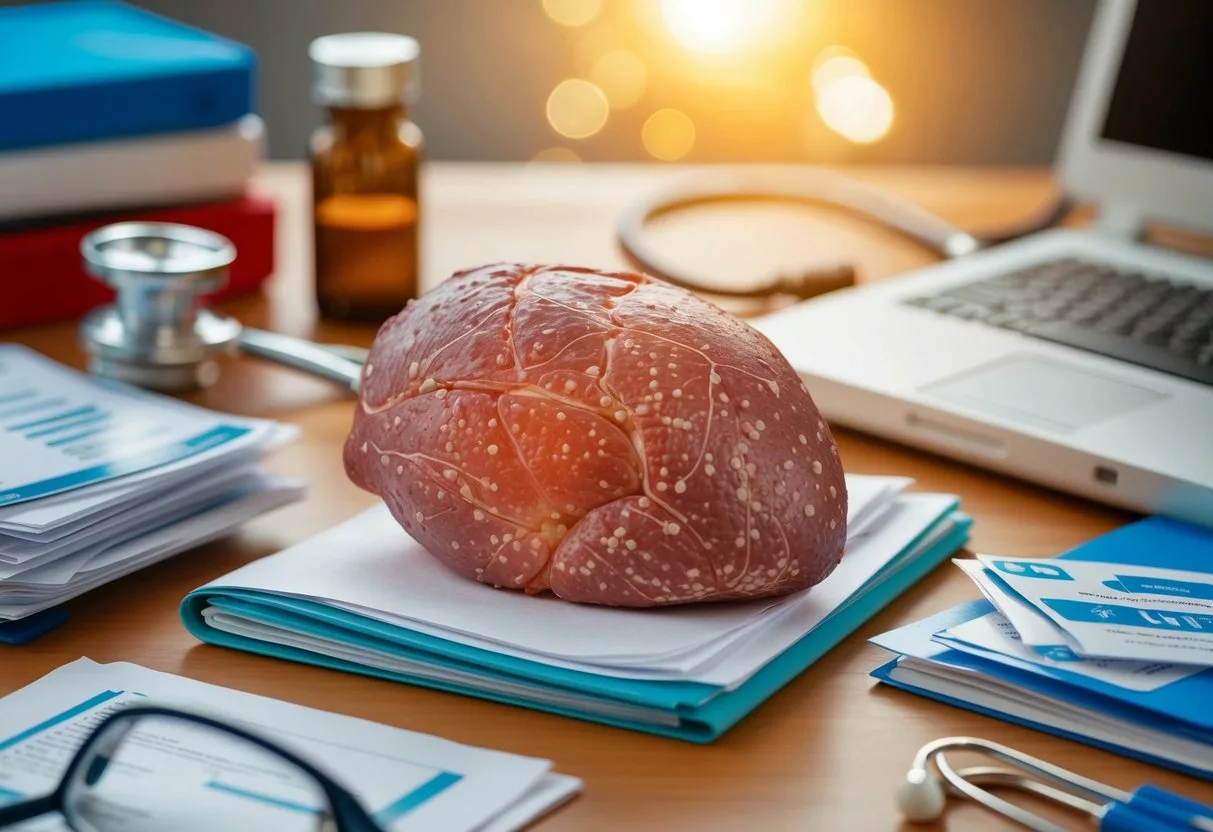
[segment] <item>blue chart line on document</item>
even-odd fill
[[[120,444],[124,449],[152,445],[172,431],[172,424],[140,416],[117,420],[113,411],[96,405],[79,403],[64,397],[39,398],[20,409],[0,410],[0,430],[41,444],[46,448],[53,448],[69,456],[84,460],[101,458]]]

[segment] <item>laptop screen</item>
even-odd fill
[[[1138,0],[1102,132],[1103,138],[1213,161],[1213,0]]]

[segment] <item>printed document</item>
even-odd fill
[[[1076,652],[1086,656],[1213,666],[1213,574],[1066,559],[1020,559],[981,555],[979,561],[1015,592],[1073,638]]]
[[[580,781],[552,772],[550,762],[472,747],[429,736],[202,683],[125,663],[99,664],[81,658],[0,700],[0,805],[51,793],[77,748],[104,716],[127,707],[150,704],[200,710],[207,715],[258,733],[298,754],[355,794],[383,829],[398,832],[409,830],[510,830],[522,827],[578,792]],[[138,730],[165,732],[164,736],[133,736],[127,742],[138,742],[138,765],[122,766],[122,795],[130,794],[132,806],[107,805],[107,810],[128,812],[130,832],[152,832],[137,803],[148,798],[138,779],[154,780],[156,789],[168,788],[188,806],[216,800],[220,813],[243,812],[266,820],[262,829],[299,829],[301,804],[310,793],[292,772],[270,771],[257,759],[238,759],[244,749],[222,743],[223,754],[215,754],[213,735],[160,720]],[[67,825],[56,814],[19,826],[20,832],[65,832]]]
[[[1011,623],[997,611],[950,628],[936,635],[935,640],[951,648],[993,660],[1004,657],[1092,679],[1128,690],[1146,692],[1155,690],[1204,670],[1199,666],[1106,659],[1082,659],[1063,646],[1044,649],[1031,649],[1023,643]]]
[[[125,386],[97,382],[18,345],[0,345],[0,431],[5,439],[0,447],[0,506],[6,506],[96,484],[198,455],[246,436],[252,430],[251,423],[180,403],[170,398],[145,394]]]

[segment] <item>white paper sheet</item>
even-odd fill
[[[188,517],[214,505],[227,495],[241,491],[249,492],[263,486],[269,481],[258,469],[251,467],[227,472],[220,478],[205,478],[186,493],[166,494],[163,500],[149,499],[135,509],[121,514],[103,528],[85,530],[77,536],[43,547],[30,543],[21,552],[22,559],[18,563],[0,564],[0,582],[18,581],[42,583],[65,582],[100,555],[152,531]]]
[[[751,636],[751,643],[738,645],[721,663],[705,671],[706,677],[720,680],[730,688],[734,688],[841,608],[851,595],[866,584],[879,585],[880,579],[872,581],[872,576],[902,552],[947,510],[954,500],[950,495],[913,493],[901,496],[879,529],[861,538],[860,545],[851,551],[849,565],[846,559],[823,583],[804,594],[802,599],[773,621],[769,627]],[[913,561],[922,548],[928,548],[955,528],[948,522],[941,526],[916,549],[907,554],[907,560]]]
[[[730,687],[739,684],[829,616],[945,512],[954,499],[945,495],[901,495],[883,515],[883,520],[851,546],[836,571],[819,585],[794,596],[755,604],[706,605],[662,610],[627,610],[568,604],[559,600],[495,590],[452,574],[421,550],[380,506],[293,548],[242,568],[210,584],[214,587],[252,589],[312,600],[450,641],[564,668],[624,678],[689,680]],[[284,635],[261,623],[228,613],[213,612],[209,621],[219,629],[281,643]],[[319,639],[294,635],[291,644],[325,652]],[[348,646],[330,644],[334,650],[345,651]]]
[[[1034,649],[1023,644],[1011,623],[998,612],[992,612],[944,631],[936,636],[936,640],[953,649],[987,658],[990,652],[1033,664],[1082,676],[1129,690],[1144,692],[1155,690],[1204,670],[1198,666],[1105,659],[1082,659],[1065,647]]]
[[[133,705],[153,703],[199,711],[262,734],[307,759],[352,791],[385,828],[398,832],[440,829],[455,832],[485,829],[504,832],[522,827],[581,788],[578,780],[551,772],[551,762],[472,747],[429,736],[206,684],[124,663],[101,665],[83,658],[0,700],[0,801],[12,801],[49,793],[86,732],[102,715]],[[288,829],[297,817],[269,803],[299,785],[243,765],[241,759],[197,760],[193,755],[206,738],[160,724],[166,741],[149,745],[146,769],[122,772],[127,777],[151,777],[154,771],[169,769],[174,773],[170,788],[190,805],[198,808],[220,782],[225,799],[249,800],[248,812],[282,814],[268,817],[262,828]],[[21,829],[67,830],[61,819],[52,818]],[[128,828],[133,832],[154,832],[132,812]]]
[[[522,697],[538,703],[571,707],[582,712],[625,719],[652,725],[678,724],[678,716],[666,710],[625,704],[571,691],[559,691],[524,681],[507,682],[489,678],[481,674],[443,668],[427,662],[418,662],[403,658],[390,652],[354,646],[340,641],[301,634],[243,616],[221,611],[212,607],[202,613],[210,626],[228,633],[307,651],[371,668],[413,675],[426,680],[465,685],[475,690]],[[802,636],[804,623],[788,619],[779,625],[752,634],[749,644],[728,654],[734,661],[730,669],[716,678],[704,673],[695,674],[694,680],[720,684],[727,690],[735,689],[773,656],[763,652],[778,646],[789,644]],[[919,547],[928,548],[950,529],[951,523],[944,522],[937,533],[920,542]],[[640,673],[625,673],[599,668],[597,674],[606,676],[639,677]],[[916,547],[903,554],[903,562],[913,562],[920,548]],[[567,667],[568,663],[547,660],[548,665]],[[654,674],[654,678],[673,678],[668,675]]]
[[[848,545],[851,545],[878,523],[881,517],[897,496],[905,491],[913,482],[912,478],[863,475],[849,475],[846,477],[848,502],[848,522],[847,529]]]
[[[974,583],[982,593],[1014,627],[1023,643],[1031,647],[1051,648],[1060,646],[1073,647],[1073,641],[1065,632],[1058,628],[1042,613],[1015,594],[1006,592],[987,572],[983,564],[977,559],[954,559],[953,561]]]
[[[0,583],[0,620],[18,619],[57,605],[106,583],[231,532],[255,517],[299,499],[304,493],[305,485],[300,481],[267,476],[264,489],[248,493],[113,548],[78,566],[76,574],[65,584],[41,585],[17,581]]]
[[[12,538],[0,539],[0,578],[8,577],[41,562],[132,535],[142,526],[179,506],[194,504],[229,490],[256,470],[256,463],[250,462],[244,465],[225,467],[198,475],[175,487],[163,485],[154,500],[142,500],[127,509],[93,523],[82,525],[75,533],[47,542]]]
[[[382,505],[378,506],[274,556],[256,561],[214,582],[223,586],[265,590],[321,601],[335,600],[363,614],[397,624],[416,621],[456,637],[469,637],[503,648],[570,661],[610,664],[610,658],[619,658],[625,666],[636,666],[719,640],[780,602],[768,599],[750,603],[691,605],[660,609],[626,609],[570,604],[549,596],[532,596],[495,589],[452,573],[405,533]]]
[[[8,536],[45,542],[73,533],[93,522],[130,507],[162,489],[229,465],[241,465],[258,459],[269,450],[292,441],[300,434],[298,428],[269,422],[255,422],[249,433],[192,457],[81,489],[51,496],[34,501],[0,508],[0,530]]]

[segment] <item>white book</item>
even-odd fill
[[[258,116],[250,114],[234,123],[219,128],[56,146],[0,153],[0,222],[55,215],[229,199],[241,194],[265,153],[265,125]]]

